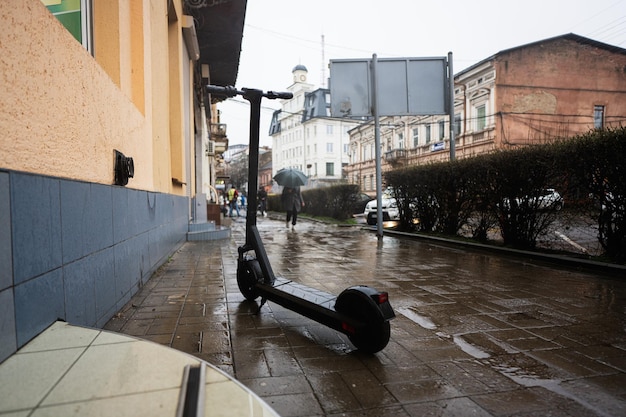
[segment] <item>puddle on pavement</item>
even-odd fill
[[[416,312],[413,308],[409,307],[408,308],[400,308],[396,309],[396,311],[425,329],[434,330],[438,327],[429,319],[430,318],[421,315]]]
[[[580,404],[584,407],[600,415],[605,415],[598,408],[576,395],[568,391],[561,386],[561,380],[555,378],[550,374],[548,369],[540,364],[527,369],[515,363],[515,357],[519,358],[518,354],[508,354],[492,356],[491,354],[477,346],[465,340],[462,335],[453,335],[452,339],[457,346],[466,353],[475,358],[482,364],[495,370],[520,385],[527,387],[540,387],[548,390],[556,394],[570,399]],[[400,307],[395,311],[422,327],[429,330],[436,330],[437,326],[433,323],[431,319],[418,313],[411,307]],[[438,331],[436,334],[441,337],[449,338],[450,336]]]
[[[466,353],[478,359],[485,359],[490,357],[489,353],[485,352],[473,345],[464,340],[462,336],[456,335],[453,338],[454,343],[462,349]]]

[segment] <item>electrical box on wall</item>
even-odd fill
[[[115,160],[114,164],[115,178],[115,185],[123,186],[127,185],[129,178],[134,178],[134,163],[132,157],[127,157],[122,153],[116,150],[115,151]]]

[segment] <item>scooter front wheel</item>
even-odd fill
[[[256,284],[264,280],[262,271],[260,267],[259,262],[255,259],[245,259],[238,262],[237,273],[237,280],[238,286],[241,292],[246,299],[252,301],[259,297],[259,293]]]

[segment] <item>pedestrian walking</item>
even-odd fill
[[[289,227],[290,220],[294,229],[297,222],[297,216],[301,209],[305,204],[300,191],[300,187],[284,187],[283,192],[281,198],[283,207],[286,211],[286,227]]]
[[[235,210],[238,218],[240,215],[238,203],[238,200],[239,194],[235,187],[231,187],[228,191],[229,211],[229,217],[233,217],[233,210]]]
[[[266,208],[267,193],[263,187],[260,187],[257,193],[258,205],[259,212],[262,216],[267,217]]]

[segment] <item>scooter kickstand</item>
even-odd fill
[[[266,302],[267,300],[267,298],[263,297],[261,298],[261,302],[255,314],[255,315],[259,315],[261,311],[261,309]]]

